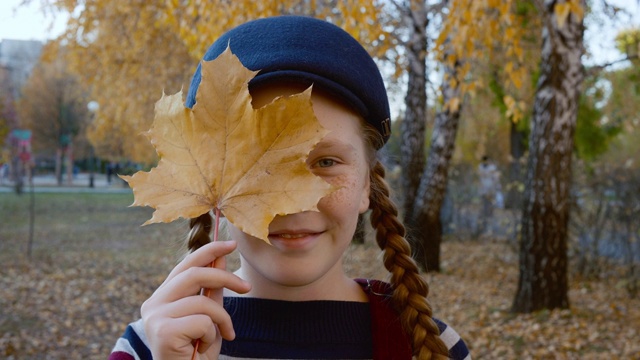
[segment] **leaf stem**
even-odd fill
[[[218,240],[219,228],[219,222],[221,215],[219,208],[215,208],[214,213],[215,222],[214,231],[213,242],[216,242]],[[191,360],[195,360],[201,340],[197,339],[194,346],[194,350],[192,354]],[[207,288],[202,288],[199,294],[208,297],[210,296],[211,289]],[[214,267],[214,261],[209,264],[209,267]]]

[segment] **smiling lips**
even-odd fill
[[[276,236],[278,236],[283,238],[290,239],[301,238],[307,235],[308,234],[280,234]]]
[[[306,230],[301,231],[292,231],[274,232],[269,234],[269,238],[273,245],[275,242],[280,244],[286,248],[304,248],[310,245],[314,240],[322,232],[317,232]]]

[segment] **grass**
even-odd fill
[[[3,265],[0,273],[0,358],[31,359],[53,358],[57,359],[106,358],[111,347],[128,322],[138,317],[138,309],[143,300],[155,289],[177,260],[185,223],[139,226],[151,217],[151,209],[128,206],[133,202],[132,194],[61,194],[39,193],[34,194],[35,210],[34,232],[31,258],[26,257],[26,249],[29,238],[30,194],[17,195],[7,192],[0,195],[0,260]]]
[[[105,359],[118,336],[122,333],[127,323],[138,318],[140,305],[154,291],[178,260],[187,227],[183,220],[170,224],[139,226],[151,216],[151,208],[128,207],[133,199],[131,194],[39,194],[35,195],[35,218],[33,250],[31,258],[25,257],[28,238],[30,195],[0,194],[0,359]],[[442,274],[425,274],[431,288],[430,299],[437,317],[454,326],[467,342],[475,359],[623,359],[640,358],[640,299],[629,299],[624,289],[615,286],[615,281],[572,279],[570,293],[571,309],[516,315],[509,312],[518,276],[518,257],[512,246],[502,241],[472,241],[461,239],[442,244]],[[379,250],[369,241],[363,245],[353,246],[346,256],[346,268],[351,276],[385,278]]]
[[[66,251],[81,251],[88,248],[95,250],[113,250],[124,247],[128,248],[142,246],[133,240],[149,233],[145,230],[133,224],[142,224],[150,215],[149,209],[128,206],[132,201],[131,194],[96,194],[82,193],[74,194],[36,193],[35,198],[35,227],[33,249],[35,253],[47,253],[52,248],[60,248]],[[18,244],[25,246],[28,240],[30,212],[30,195],[1,194],[0,198],[2,205],[2,229],[0,235],[3,239],[11,239],[11,242],[2,242],[2,254],[18,255],[25,249],[19,249]]]

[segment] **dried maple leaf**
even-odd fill
[[[158,165],[149,172],[138,172],[132,176],[121,176],[132,187],[134,194],[134,206],[149,206],[155,208],[152,218],[145,223],[170,222],[180,217],[193,218],[217,208],[232,223],[246,233],[268,241],[268,226],[275,216],[317,209],[318,200],[333,191],[329,184],[309,171],[305,162],[310,151],[327,132],[318,122],[313,112],[310,98],[311,88],[299,94],[279,98],[259,109],[252,108],[248,84],[257,72],[247,70],[229,48],[216,59],[202,64],[202,80],[196,96],[196,103],[192,110],[184,107],[181,92],[171,96],[164,95],[156,104],[154,122],[147,134],[160,157]]]

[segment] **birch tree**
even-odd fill
[[[406,54],[406,60],[407,86],[405,98],[405,107],[404,116],[400,125],[400,165],[402,169],[401,182],[404,200],[403,202],[404,218],[410,234],[410,238],[413,242],[414,251],[422,252],[422,242],[415,242],[420,239],[419,229],[415,229],[412,222],[415,202],[413,200],[416,196],[425,164],[425,156],[424,152],[427,115],[427,66],[426,62],[427,56],[427,27],[428,23],[426,1],[410,1],[408,5],[398,8],[403,15],[405,27],[409,32],[407,41],[403,44]]]
[[[476,0],[444,1],[428,6],[422,1],[412,1],[407,9],[410,14],[407,28],[410,32],[409,41],[404,47],[407,59],[408,85],[406,100],[406,111],[401,130],[401,158],[404,198],[404,219],[409,231],[409,238],[412,243],[415,258],[423,270],[440,271],[440,245],[442,238],[441,209],[447,187],[448,175],[460,117],[460,110],[465,95],[473,92],[478,83],[471,78],[471,63],[461,59],[472,59],[476,57],[485,57],[490,61],[492,52],[501,43],[500,50],[504,52],[502,59],[506,59],[504,81],[519,88],[524,74],[524,69],[520,64],[523,53],[520,45],[521,29],[517,25],[517,15],[513,12],[514,1]],[[441,108],[435,119],[428,160],[424,161],[424,148],[426,113],[425,79],[427,70],[425,62],[427,49],[426,36],[427,17],[444,13],[444,26],[434,44],[435,56],[446,70],[441,88],[442,98]],[[518,102],[514,100],[508,104],[508,108],[515,116],[519,113]]]
[[[572,159],[580,87],[584,77],[584,71],[581,61],[583,50],[583,17],[586,4],[584,0],[545,0],[536,2],[543,20],[541,66],[534,104],[522,219],[520,257],[520,273],[517,292],[512,307],[513,312],[530,312],[544,308],[567,308],[569,304],[568,294],[567,253],[568,223],[569,217]]]
[[[415,257],[424,269],[428,271],[440,271],[440,249],[442,233],[442,225],[440,215],[446,192],[450,161],[453,155],[460,116],[460,104],[455,100],[460,98],[460,93],[456,73],[460,67],[460,62],[456,61],[453,65],[446,65],[446,75],[441,87],[444,103],[449,104],[436,114],[430,145],[430,149],[426,165],[422,174],[411,214],[407,220],[410,227],[415,233],[428,234],[428,240],[415,247]]]

